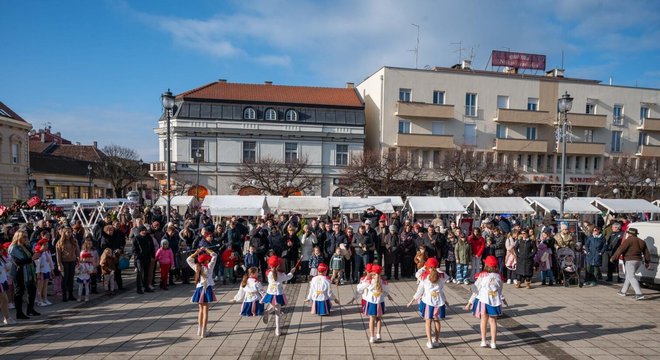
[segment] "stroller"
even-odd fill
[[[580,270],[578,262],[576,260],[576,256],[575,252],[571,248],[564,247],[557,250],[557,258],[559,265],[559,276],[565,287],[569,287],[572,282],[580,287],[584,286],[580,277]]]

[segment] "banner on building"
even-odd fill
[[[522,69],[545,70],[546,64],[546,57],[545,55],[510,52],[494,50],[492,52],[492,66],[504,66]]]

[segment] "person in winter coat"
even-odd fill
[[[135,265],[137,270],[136,275],[136,285],[138,294],[143,294],[143,292],[153,292],[148,276],[149,267],[155,256],[155,251],[152,239],[148,232],[147,228],[142,224],[138,229],[138,234],[133,241],[133,250],[135,257]]]
[[[534,261],[538,268],[541,273],[542,285],[546,285],[546,281],[548,281],[548,285],[552,286],[554,283],[554,278],[552,270],[552,251],[548,245],[547,240],[543,240],[538,246],[538,250],[534,258]]]
[[[456,277],[455,282],[460,283],[469,284],[468,271],[468,265],[472,258],[472,249],[464,234],[460,233],[459,240],[455,246],[456,268]]]
[[[482,260],[482,256],[485,249],[485,239],[481,235],[481,231],[478,227],[473,229],[473,234],[468,237],[468,240],[470,244],[472,253],[470,279],[480,271]]]
[[[400,248],[402,260],[402,277],[409,278],[413,276],[415,270],[413,269],[414,265],[415,248],[414,237],[411,226],[407,223],[400,235]]]
[[[600,268],[602,264],[602,256],[605,249],[606,243],[605,239],[601,232],[600,228],[594,227],[592,231],[592,235],[588,236],[586,240],[585,246],[587,253],[586,262],[587,260],[587,269],[585,285],[591,285],[593,286],[597,284],[597,280],[602,277]]]
[[[504,276],[504,262],[507,250],[506,247],[506,239],[503,233],[499,228],[495,228],[494,231],[493,237],[492,252],[495,257],[498,261],[498,270],[500,275]]]
[[[384,270],[387,280],[392,280],[392,267],[394,267],[394,273],[393,275],[395,280],[399,280],[399,243],[400,241],[396,226],[391,224],[389,227],[389,232],[384,236],[382,245],[384,250]]]
[[[292,226],[287,227],[287,233],[284,237],[283,240],[285,244],[285,250],[282,257],[286,259],[286,272],[293,272],[296,267],[299,257],[300,241],[296,233],[296,229]],[[296,275],[290,281],[290,283],[296,283]]]
[[[617,270],[617,264],[610,262],[609,259],[616,251],[620,245],[624,234],[621,228],[621,224],[618,222],[613,222],[611,226],[611,230],[610,235],[605,237],[607,239],[603,258],[607,271],[607,275],[606,279],[609,283],[613,281],[613,275],[616,270],[617,273],[617,282],[622,282],[621,276],[619,274]]]
[[[518,238],[518,232],[519,231],[515,230],[508,235],[505,243],[506,251],[505,263],[507,271],[507,283],[511,285],[514,281],[517,282],[516,273],[516,269],[517,265],[516,260],[515,246],[517,242]]]
[[[522,281],[525,281],[526,288],[531,289],[531,278],[533,275],[534,261],[534,257],[537,251],[536,242],[531,239],[527,231],[523,231],[519,238],[517,243],[514,248],[516,255],[518,282],[515,287],[520,289]]]

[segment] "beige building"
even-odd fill
[[[568,114],[570,136],[567,146],[567,169],[566,182],[569,186],[569,195],[587,195],[607,161],[632,161],[638,166],[652,165],[660,154],[660,89],[635,88],[602,84],[598,81],[563,77],[563,70],[551,70],[545,75],[473,70],[464,64],[451,68],[437,67],[430,69],[418,69],[383,67],[365,79],[357,88],[364,100],[367,123],[365,148],[373,150],[384,151],[392,148],[407,152],[423,167],[433,168],[438,166],[444,153],[453,148],[472,148],[484,157],[489,157],[502,164],[512,164],[524,174],[523,188],[526,195],[557,195],[561,162],[560,150],[557,146],[558,99],[567,91],[574,99],[572,109]]]
[[[0,101],[0,203],[8,207],[14,201],[18,199],[25,200],[28,195],[27,185],[28,185],[28,171],[29,166],[28,147],[28,132],[32,129],[32,125],[26,121]]]

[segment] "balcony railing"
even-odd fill
[[[639,127],[637,128],[638,130],[647,131],[660,131],[660,118],[647,118],[643,120],[643,124]]]
[[[648,157],[660,157],[660,146],[652,145],[642,145],[638,147],[637,156]]]
[[[454,105],[448,105],[432,104],[416,102],[405,102],[399,101],[397,104],[397,109],[394,115],[402,117],[440,118],[454,118]]]
[[[567,116],[568,121],[571,126],[578,127],[603,128],[606,126],[607,115],[586,114],[572,113],[568,113]]]
[[[430,148],[449,149],[454,148],[454,144],[453,135],[442,135],[420,134],[407,134],[399,133],[397,136],[396,146],[403,147]]]
[[[605,143],[574,142],[567,142],[566,154],[574,155],[603,155],[605,151]],[[557,143],[556,152],[561,154],[562,146],[561,141]]]
[[[548,142],[544,140],[511,139],[496,139],[494,148],[492,149],[497,151],[518,152],[544,153],[548,151]]]
[[[502,108],[497,110],[497,114],[493,121],[504,123],[528,124],[541,125],[552,125],[554,120],[550,115],[548,111],[536,111],[516,109],[504,109]]]

